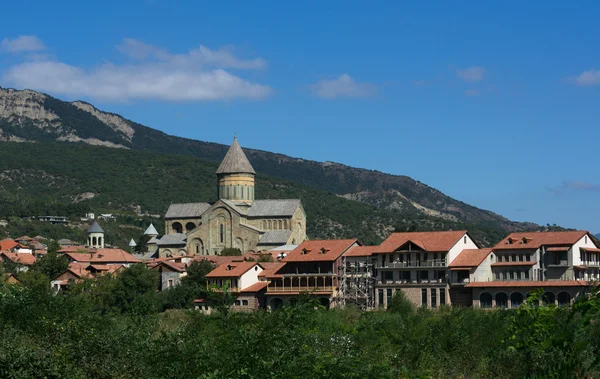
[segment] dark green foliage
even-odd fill
[[[134,250],[137,253],[144,253],[148,251],[147,248],[147,243],[151,238],[150,236],[143,234],[142,234],[137,241]]]
[[[387,308],[388,312],[399,314],[406,314],[415,313],[416,309],[415,305],[408,299],[403,291],[399,289],[395,294]]]
[[[534,306],[532,297],[517,310],[440,309],[436,311],[420,310],[413,312],[361,312],[354,308],[327,311],[308,298],[274,312],[241,313],[225,312],[209,316],[193,311],[146,312],[140,312],[140,307],[127,306],[117,312],[103,312],[97,302],[109,300],[111,296],[88,296],[89,291],[98,291],[97,286],[57,295],[52,294],[42,274],[23,275],[24,286],[0,284],[0,377],[141,378],[398,378],[505,378],[538,377],[542,378],[595,377],[600,376],[600,296],[595,288],[588,296],[577,299],[572,308]],[[146,288],[135,292],[132,298],[143,298],[149,302],[164,295],[151,291],[145,272],[133,266],[121,285]]]
[[[53,246],[51,251],[49,248],[48,253],[44,256],[38,259],[31,269],[39,272],[43,274],[50,279],[54,279],[62,273],[67,269],[69,265],[69,261],[63,256],[59,256],[56,252],[57,248]]]
[[[206,276],[208,273],[216,268],[215,264],[207,260],[201,260],[199,261],[192,261],[188,266],[186,270],[187,274],[182,280],[182,284],[192,286],[192,285],[200,287],[205,288],[207,283]]]
[[[273,256],[270,254],[261,254],[258,259],[257,261],[260,262],[274,262]]]
[[[220,253],[221,256],[241,256],[242,254],[241,250],[237,248],[224,248]]]
[[[0,229],[0,233],[11,235],[42,235],[49,238],[68,238],[78,241],[86,241],[85,228],[72,228],[60,225],[53,225],[17,218],[51,214],[69,217],[74,222],[91,210],[119,214],[117,222],[106,222],[101,225],[106,230],[106,242],[125,248],[131,238],[138,238],[148,224],[158,220],[136,216],[133,211],[138,205],[142,212],[163,216],[170,204],[180,202],[215,201],[214,176],[218,163],[190,157],[152,154],[144,152],[62,143],[26,144],[0,142],[0,170],[6,178],[0,187],[0,218],[10,218],[8,226]],[[378,244],[394,227],[398,230],[448,230],[469,229],[474,237],[484,245],[495,243],[505,236],[507,231],[501,227],[484,224],[470,225],[424,215],[413,210],[392,211],[349,200],[328,192],[289,181],[258,174],[256,194],[258,198],[300,198],[307,213],[309,238],[316,239],[356,237],[366,244]],[[77,196],[85,193],[92,193],[95,197],[74,203]],[[119,228],[122,223],[136,228]],[[22,151],[25,146],[27,153]]]

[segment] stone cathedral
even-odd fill
[[[205,202],[197,203],[171,204],[165,216],[165,235],[160,238],[149,241],[149,245],[156,245],[160,257],[184,255],[218,255],[224,248],[231,247],[238,248],[244,253],[271,249],[278,246],[289,244],[298,244],[306,240],[306,215],[300,199],[255,200],[255,172],[238,142],[236,137],[216,172],[218,199],[213,205]]]

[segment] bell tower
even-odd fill
[[[225,157],[216,171],[217,179],[218,198],[228,200],[245,202],[251,204],[254,199],[255,172],[238,142],[235,136],[233,142],[228,151]]]

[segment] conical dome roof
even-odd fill
[[[95,221],[94,222],[91,226],[87,231],[87,233],[104,233],[104,231],[98,223],[99,222]]]
[[[218,168],[215,174],[225,174],[246,173],[255,174],[255,172],[238,142],[236,137],[234,137],[234,140],[225,157]]]
[[[131,239],[129,243],[129,246],[132,247],[136,247],[137,245],[135,241],[133,240],[135,239]]]
[[[145,235],[154,236],[152,235],[157,235],[159,234],[156,229],[153,225],[152,223],[151,223],[144,233]]]

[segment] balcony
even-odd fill
[[[434,285],[447,283],[445,278],[438,278],[440,279],[435,279],[427,280],[429,279],[409,280],[377,280],[377,285],[385,286],[412,285],[420,285],[427,284]]]
[[[336,286],[315,287],[295,286],[288,286],[282,287],[276,286],[278,287],[267,286],[267,292],[278,292],[276,293],[283,292],[332,292],[337,290]]]
[[[470,283],[470,279],[468,278],[454,278],[450,280],[450,285],[455,286],[463,286]]]
[[[376,267],[378,269],[383,269],[412,268],[433,268],[446,267],[447,265],[445,259],[440,259],[436,260],[416,261],[401,261],[387,262],[383,262],[383,264]]]
[[[547,263],[547,267],[569,267],[568,260],[558,260],[554,261],[551,261]]]
[[[338,286],[338,279],[337,275],[330,273],[287,273],[280,279],[271,281],[267,288],[267,292],[306,292],[335,291]]]

